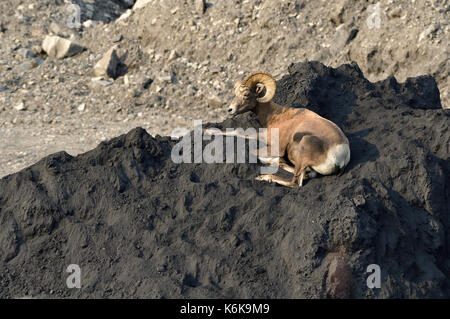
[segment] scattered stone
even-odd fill
[[[170,75],[163,75],[165,76],[161,76],[157,78],[158,81],[163,83],[166,82],[172,82],[172,76]]]
[[[104,78],[98,77],[100,78],[93,78],[91,79],[91,83],[94,88],[99,87],[106,87],[112,85],[112,82],[102,79]]]
[[[141,89],[137,88],[133,88],[129,90],[130,95],[132,98],[136,98],[141,96],[143,92]]]
[[[84,21],[82,25],[83,25],[83,27],[87,29],[91,28],[95,26],[95,23],[91,20],[88,20]]]
[[[18,111],[22,111],[26,110],[26,108],[24,102],[20,102],[20,103],[14,106],[14,109]]]
[[[122,41],[123,37],[121,34],[119,34],[117,35],[112,38],[112,42],[115,43]]]
[[[147,78],[142,82],[142,86],[144,89],[148,89],[153,82],[153,79],[149,78]]]
[[[33,45],[31,48],[32,53],[35,55],[39,55],[43,53],[43,51],[42,46],[38,45]]]
[[[39,65],[38,64],[35,60],[28,60],[30,61],[26,61],[20,64],[15,68],[15,72],[19,74],[22,74],[28,71],[29,71]]]
[[[78,111],[83,112],[85,110],[86,104],[87,103],[81,103],[77,108]]]
[[[223,105],[223,103],[221,99],[216,95],[210,95],[209,97],[208,95],[207,101],[208,107],[213,108],[221,108]]]
[[[168,60],[168,62],[170,62],[178,58],[179,56],[176,50],[172,50],[169,55]]]
[[[160,93],[162,89],[162,87],[158,85],[157,84],[154,88],[154,92],[156,93]]]
[[[14,15],[17,20],[25,23],[29,23],[31,19],[31,17],[30,16],[18,13],[17,13]]]
[[[68,28],[63,25],[53,22],[52,22],[49,27],[49,31],[54,35],[64,37],[68,37],[70,33],[68,29]]]
[[[336,28],[336,32],[334,37],[332,43],[331,49],[333,53],[338,53],[346,46],[356,37],[358,33],[358,29],[352,28],[350,25],[346,24],[341,24],[340,26]]]
[[[199,15],[203,15],[205,13],[206,9],[206,4],[205,0],[195,0],[195,7],[196,11]]]
[[[354,199],[353,197],[353,201],[355,205],[355,206],[359,207],[364,205],[366,203],[365,198],[361,195],[357,195]]]
[[[431,25],[419,35],[419,41],[423,40],[426,37],[433,34],[439,30],[440,29],[440,25],[438,24],[433,24]]]
[[[26,48],[19,48],[21,49],[17,50],[17,54],[22,58],[24,59],[33,58],[35,56],[33,52],[30,49]]]
[[[108,52],[104,55],[102,59],[98,61],[94,68],[94,72],[95,76],[100,77],[109,77],[115,79],[118,75],[118,68],[120,64],[120,60],[117,55],[116,46],[110,48]]]
[[[139,45],[127,45],[126,48],[122,48],[117,50],[117,54],[121,57],[121,65],[126,65],[127,68],[132,69],[138,69],[144,64],[147,59],[146,55],[142,50],[141,46]]]
[[[42,47],[49,57],[53,58],[62,59],[68,57],[73,56],[82,52],[85,48],[81,45],[73,41],[56,36],[46,36],[43,42]]]
[[[345,1],[340,1],[340,3],[338,3],[337,8],[334,12],[331,12],[331,14],[330,21],[336,26],[338,26],[344,23]]]
[[[7,89],[7,87],[0,85],[0,92],[8,90]]]
[[[133,12],[131,9],[127,9],[116,21],[116,22],[125,23],[125,20],[131,16]]]
[[[133,10],[137,10],[143,8],[153,0],[137,0],[134,5],[133,8]]]
[[[401,7],[398,7],[394,9],[388,13],[388,16],[390,19],[397,18],[401,17],[402,11]]]

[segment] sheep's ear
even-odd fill
[[[264,89],[264,85],[260,83],[259,82],[256,86],[255,91],[256,95],[258,95],[262,93]]]

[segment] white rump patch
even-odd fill
[[[323,175],[328,175],[332,174],[336,172],[336,167],[343,168],[349,163],[350,159],[350,149],[348,144],[341,144],[334,146],[328,150],[326,158],[324,162],[319,165],[312,167],[315,171]]]

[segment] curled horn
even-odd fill
[[[247,77],[245,81],[244,80],[244,85],[248,87],[250,91],[255,92],[256,86],[258,84],[264,85],[265,89],[265,94],[257,98],[257,102],[264,103],[271,101],[275,95],[276,89],[276,83],[272,76],[264,72],[256,72]]]

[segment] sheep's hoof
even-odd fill
[[[269,175],[260,175],[256,177],[255,180],[262,181],[264,181],[270,183],[272,182],[272,177]]]
[[[317,173],[315,171],[311,171],[305,174],[305,179],[312,179],[317,177]]]

